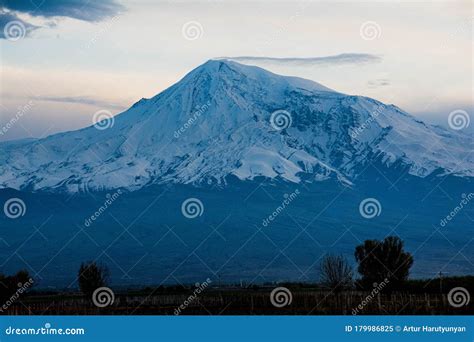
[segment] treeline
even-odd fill
[[[336,294],[348,290],[372,291],[375,287],[378,292],[389,294],[395,291],[415,294],[422,293],[448,293],[453,287],[462,286],[470,292],[474,290],[474,276],[452,277],[433,277],[432,279],[410,280],[409,275],[415,259],[409,252],[405,251],[403,241],[399,238],[392,235],[382,240],[367,240],[355,248],[354,255],[356,263],[355,270],[349,260],[341,255],[325,255],[318,266],[319,280],[313,283],[279,283],[290,288],[328,290]],[[80,292],[89,297],[99,287],[109,286],[110,272],[106,266],[90,261],[81,264],[77,274],[77,280]],[[11,277],[0,274],[0,300],[4,303],[17,292],[20,285],[30,281],[31,285],[22,292],[28,292],[33,286],[33,281],[27,271],[21,271]],[[166,293],[179,293],[188,291],[192,286],[175,285],[171,286],[147,287],[140,289],[133,289],[120,292],[129,294]],[[229,288],[242,287],[253,290],[268,287],[275,286],[275,284],[270,284],[244,286],[240,284],[219,286],[219,288]],[[43,295],[56,293],[49,291],[34,291]]]

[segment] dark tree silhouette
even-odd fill
[[[391,290],[399,287],[408,278],[410,269],[413,264],[413,258],[411,254],[404,251],[403,242],[399,237],[389,236],[382,241],[374,240],[366,240],[363,244],[356,247],[355,252],[355,258],[358,263],[358,271],[362,277],[360,284],[366,288],[372,288],[374,283],[379,284],[384,281],[387,283],[386,289]]]
[[[98,265],[94,262],[81,263],[81,265],[78,274],[78,281],[81,292],[89,296],[98,288],[107,285],[109,273],[107,268],[102,265]]]
[[[18,296],[32,287],[33,281],[29,274],[26,270],[22,270],[11,276],[5,276],[4,274],[0,274],[0,299],[1,303],[5,303],[8,300],[13,296],[17,297]],[[25,287],[23,286],[29,281],[29,285]]]
[[[321,283],[326,286],[330,288],[335,292],[338,292],[344,289],[351,287],[353,280],[353,273],[352,269],[347,260],[342,256],[338,256],[328,255],[323,258],[320,265],[321,277]]]

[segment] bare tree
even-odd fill
[[[353,282],[353,273],[352,268],[349,264],[346,258],[342,256],[326,255],[321,262],[320,266],[321,276],[321,283],[326,286],[330,288],[335,292],[338,292],[344,289],[351,287]]]

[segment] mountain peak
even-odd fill
[[[222,58],[218,58],[214,59],[211,59],[194,69],[189,74],[185,76],[185,80],[189,76],[201,75],[205,74],[214,77],[231,76],[235,77],[235,80],[239,81],[239,77],[262,83],[275,87],[290,87],[299,88],[310,91],[316,91],[333,92],[335,91],[318,83],[310,80],[292,76],[285,76],[273,73],[261,67],[239,63],[230,59]]]

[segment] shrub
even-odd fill
[[[401,239],[397,237],[389,236],[382,241],[372,240],[366,240],[363,244],[356,247],[355,254],[355,258],[358,263],[358,271],[362,277],[360,283],[364,288],[372,288],[374,283],[380,283],[388,279],[387,290],[397,289],[407,280],[411,266],[413,265],[413,258],[411,254],[404,251],[403,243]]]

